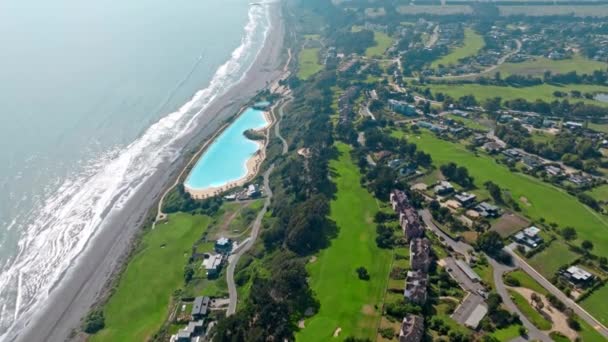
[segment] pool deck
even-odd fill
[[[195,199],[204,199],[216,196],[231,189],[243,186],[254,178],[255,178],[259,171],[260,167],[266,156],[266,149],[269,139],[269,130],[275,122],[274,118],[271,113],[276,104],[273,104],[271,108],[263,114],[267,122],[267,123],[264,127],[256,130],[264,132],[265,137],[263,142],[259,141],[255,141],[258,145],[258,149],[253,156],[246,161],[247,172],[245,176],[236,180],[227,183],[218,187],[209,187],[201,189],[192,188],[184,184],[185,190],[187,192]],[[210,144],[203,147],[206,149]],[[200,155],[202,158],[204,151]]]

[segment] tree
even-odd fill
[[[489,231],[480,235],[476,243],[477,247],[488,254],[497,256],[504,246],[504,244],[500,236],[497,232],[493,231]]]
[[[502,197],[502,192],[499,186],[491,181],[488,181],[484,183],[484,185],[496,203],[500,204],[504,203],[504,201]]]
[[[89,334],[93,334],[99,331],[105,327],[105,320],[104,315],[102,310],[96,310],[89,313],[85,319],[83,330]]]
[[[370,276],[366,268],[361,266],[356,269],[359,279],[364,280],[369,280],[370,278]]]
[[[576,239],[577,235],[577,234],[576,230],[572,227],[564,227],[566,228],[562,229],[561,234],[564,238],[565,239],[569,241],[572,240]]]
[[[191,264],[187,264],[184,269],[184,279],[185,283],[189,283],[192,279],[194,275],[194,270]]]
[[[518,329],[520,336],[527,336],[527,329],[523,326],[519,326],[519,329]]]
[[[592,250],[594,246],[592,242],[588,240],[584,240],[581,245],[581,246],[585,251],[588,255],[589,254],[591,250]]]

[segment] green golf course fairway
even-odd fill
[[[409,141],[417,144],[419,149],[431,154],[434,164],[438,167],[449,162],[454,162],[460,166],[465,166],[475,179],[475,184],[481,188],[486,181],[492,181],[501,187],[510,191],[513,199],[519,202],[523,212],[534,219],[545,218],[547,223],[556,222],[561,227],[571,226],[576,228],[580,241],[585,240],[593,241],[594,245],[593,253],[602,256],[608,256],[608,220],[584,205],[566,192],[532,177],[519,173],[514,173],[504,166],[497,164],[493,158],[481,155],[477,157],[461,145],[442,140],[436,137],[427,130],[414,137],[409,135]],[[402,136],[402,132],[397,132],[396,136]],[[522,199],[526,200],[527,204]]]
[[[184,268],[191,254],[194,242],[199,239],[207,227],[210,221],[209,217],[182,213],[169,215],[169,223],[157,225],[155,229],[149,231],[145,234],[136,254],[130,261],[126,269],[122,275],[113,295],[103,309],[105,317],[105,328],[91,337],[90,341],[144,341],[149,339],[158,331],[168,315],[169,305],[173,292],[184,284]]]
[[[349,156],[350,147],[338,142],[339,158],[331,162],[330,167],[335,173],[332,177],[337,186],[336,198],[331,201],[331,219],[335,221],[339,229],[338,236],[331,241],[331,246],[320,252],[315,262],[309,264],[310,284],[320,304],[320,310],[316,315],[305,321],[305,327],[296,334],[297,341],[325,341],[331,339],[337,329],[341,329],[337,340],[342,340],[349,336],[353,336],[375,340],[377,328],[381,317],[380,310],[373,306],[381,307],[392,257],[390,251],[379,249],[375,241],[376,234],[373,218],[378,209],[376,202],[373,196],[360,186],[360,172]],[[368,270],[370,277],[368,281],[360,280],[355,270],[361,265]]]

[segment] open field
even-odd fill
[[[581,319],[578,319],[579,322],[581,326],[581,331],[579,332],[579,336],[581,337],[583,342],[604,342],[607,340],[591,326],[585,321]]]
[[[320,50],[319,48],[304,48],[299,52],[298,63],[299,61],[298,76],[299,78],[305,80],[321,70],[323,66],[319,63],[318,54]]]
[[[608,201],[608,184],[605,184],[600,186],[596,187],[589,191],[587,191],[588,194],[594,198],[599,201],[604,201],[604,202]]]
[[[448,114],[447,117],[455,121],[460,123],[466,127],[473,130],[479,131],[483,131],[485,132],[490,131],[490,128],[480,123],[480,121],[476,119],[466,118],[461,117],[457,115],[452,114]]]
[[[364,54],[368,57],[378,56],[382,56],[385,52],[393,43],[393,39],[385,33],[377,31],[374,31],[375,46],[369,47]]]
[[[506,328],[500,329],[499,329],[491,333],[490,335],[499,341],[510,341],[520,336],[520,335],[519,331],[520,325],[511,325]]]
[[[448,55],[444,56],[438,60],[434,61],[431,65],[432,68],[436,68],[440,65],[445,65],[456,64],[460,60],[467,57],[476,55],[483,47],[485,43],[484,42],[483,37],[470,28],[465,28],[464,35],[464,40],[462,46],[457,47],[450,51]]]
[[[606,69],[606,64],[601,62],[591,60],[576,54],[573,58],[561,60],[553,60],[543,57],[539,57],[532,60],[519,63],[504,63],[492,72],[500,72],[503,77],[513,74],[542,76],[545,71],[550,71],[553,73],[567,73],[575,70],[579,74],[590,74],[597,70],[602,70]]]
[[[504,16],[517,15],[538,16],[567,15],[574,14],[575,16],[584,17],[590,16],[595,17],[604,17],[608,16],[608,5],[600,4],[590,6],[586,5],[575,6],[571,5],[554,5],[548,4],[548,5],[502,6],[498,6],[501,15]]]
[[[608,285],[605,285],[593,292],[590,296],[583,300],[580,304],[599,321],[604,325],[608,325],[608,311],[606,307],[606,302],[608,299]]]
[[[350,148],[344,144],[337,144],[340,155],[338,159],[331,162],[330,166],[334,174],[333,179],[337,186],[336,198],[331,201],[331,219],[335,221],[339,229],[338,236],[331,241],[331,246],[320,252],[315,262],[309,264],[310,285],[320,303],[320,311],[305,322],[305,327],[296,336],[298,341],[321,341],[331,339],[337,328],[341,328],[340,337],[356,336],[362,338],[375,338],[377,328],[381,318],[381,312],[373,306],[382,303],[392,257],[390,251],[379,249],[375,241],[375,225],[372,218],[378,210],[375,198],[360,186],[360,172],[349,156]],[[366,281],[358,279],[355,269],[361,266],[365,267],[370,275],[370,280]]]
[[[599,132],[608,133],[608,124],[599,124],[591,123],[591,121],[588,125],[588,128]]]
[[[504,100],[512,100],[518,98],[522,98],[531,101],[539,99],[549,102],[558,99],[552,94],[556,91],[569,92],[572,90],[578,90],[584,93],[588,92],[593,93],[601,92],[608,93],[608,86],[584,85],[568,85],[562,86],[545,84],[528,87],[509,87],[473,84],[457,84],[453,85],[441,84],[430,84],[429,86],[433,93],[441,92],[449,95],[455,98],[459,98],[466,95],[474,95],[479,102],[489,98],[500,97]],[[572,104],[581,101],[586,103],[604,106],[608,106],[608,103],[595,100],[581,99],[568,99]]]
[[[91,341],[143,341],[151,337],[161,326],[168,314],[172,293],[184,284],[184,267],[187,263],[190,256],[193,243],[202,235],[210,221],[208,217],[204,216],[179,213],[169,215],[169,222],[158,226],[145,234],[137,253],[130,261],[118,284],[114,293],[104,308],[105,321],[106,327],[91,338]],[[162,269],[162,275],[158,273]]]
[[[479,186],[487,181],[492,181],[510,192],[513,199],[519,202],[522,209],[522,213],[536,220],[542,217],[549,223],[554,222],[558,223],[560,227],[571,226],[576,228],[580,239],[594,241],[595,247],[594,252],[601,256],[608,256],[608,220],[604,217],[585,206],[574,197],[560,189],[535,178],[519,173],[514,173],[504,166],[497,164],[493,158],[483,155],[476,156],[462,145],[442,140],[427,131],[423,131],[416,136],[408,136],[409,141],[417,144],[419,149],[431,154],[435,166],[455,161],[458,165],[467,167],[470,173],[475,179],[475,183]],[[404,136],[403,132],[396,131],[394,136]],[[521,202],[524,197],[527,203]]]
[[[498,219],[492,223],[491,229],[497,232],[501,237],[505,238],[530,225],[530,222],[524,218],[516,214],[506,212]]]
[[[526,273],[518,269],[518,270],[513,271],[506,274],[512,278],[517,279],[519,282],[521,287],[524,287],[543,295],[547,295],[548,291],[544,288],[542,286]]]
[[[445,15],[464,14],[468,14],[472,13],[471,7],[467,5],[449,5],[445,6],[431,5],[402,5],[397,8],[399,13],[409,15],[422,14]]]
[[[564,266],[570,263],[579,257],[576,253],[570,251],[567,245],[557,240],[551,242],[550,246],[538,253],[528,260],[529,264],[542,274],[545,278],[550,279],[557,271],[562,266]],[[601,246],[605,248],[605,242],[603,242],[604,246]]]
[[[533,325],[542,330],[547,330],[551,329],[551,322],[545,318],[535,309],[531,305],[524,296],[512,290],[509,290],[509,293],[513,300],[515,304],[521,311],[530,321]]]

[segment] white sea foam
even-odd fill
[[[124,148],[106,152],[96,160],[89,163],[80,175],[71,179],[67,179],[31,214],[35,218],[24,230],[23,235],[18,244],[18,254],[2,267],[0,275],[0,340],[12,339],[22,327],[19,318],[31,314],[34,304],[38,311],[52,293],[52,289],[81,253],[90,239],[104,227],[105,214],[120,210],[128,199],[157,169],[161,163],[178,159],[180,151],[178,145],[179,140],[197,128],[197,120],[211,102],[240,80],[253,63],[270,28],[269,12],[267,6],[251,6],[241,45],[233,51],[230,59],[217,70],[208,87],[197,92],[192,99],[178,110],[164,117],[154,124],[134,142]]]

